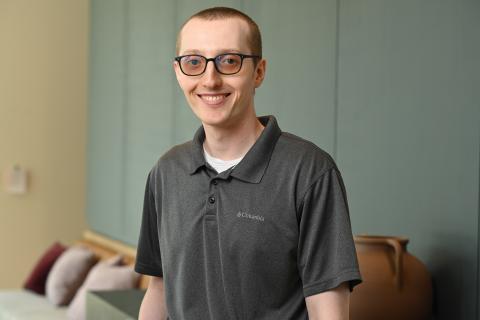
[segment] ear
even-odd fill
[[[261,59],[258,63],[255,70],[255,88],[256,88],[260,87],[265,77],[266,67],[266,66],[267,63],[265,59]]]
[[[181,72],[180,67],[177,61],[174,61],[173,64],[173,68],[176,75],[177,81],[179,81],[179,76],[181,76]]]

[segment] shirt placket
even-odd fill
[[[204,245],[205,267],[207,290],[207,300],[209,305],[210,319],[215,320],[235,319],[229,314],[226,300],[224,282],[224,274],[222,267],[219,238],[219,232],[218,217],[221,199],[220,189],[228,177],[224,173],[210,178],[209,183],[209,191],[206,200],[206,210],[204,222]]]

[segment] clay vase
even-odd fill
[[[354,288],[350,300],[350,320],[430,320],[432,313],[432,284],[431,277],[425,265],[412,255],[407,252],[406,247],[409,239],[398,237],[376,236],[361,235],[354,237],[363,282]]]

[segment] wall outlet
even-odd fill
[[[23,168],[18,165],[14,165],[6,170],[4,174],[4,188],[7,193],[12,194],[16,194],[18,195],[27,193],[27,169]]]

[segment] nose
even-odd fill
[[[214,62],[215,61],[207,61],[212,63],[207,63],[206,69],[204,73],[201,77],[202,85],[208,88],[213,88],[220,87],[222,84],[222,79],[221,74],[219,74],[215,67]]]

